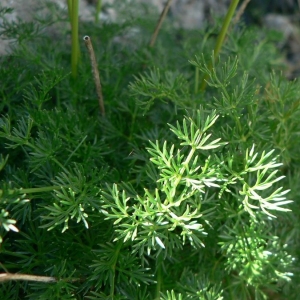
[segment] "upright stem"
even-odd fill
[[[79,0],[73,0],[71,6],[71,16],[72,44],[71,62],[72,70],[72,77],[75,78],[77,77],[77,69],[79,57],[79,51],[78,32],[78,16],[79,4]]]
[[[221,30],[218,36],[214,50],[214,60],[217,61],[219,53],[224,42],[224,40],[228,31],[229,26],[237,6],[239,2],[239,0],[232,0],[225,18],[223,22]],[[203,78],[201,86],[201,91],[204,92],[206,88],[206,80],[208,77],[208,75],[207,75]],[[211,69],[212,68],[212,64],[208,67]]]
[[[163,278],[162,277],[162,268],[161,263],[160,261],[157,267],[157,275],[156,279],[157,277],[156,291],[155,300],[159,300],[160,298],[160,293],[161,291]]]
[[[239,2],[239,0],[232,0],[231,4],[230,5],[226,16],[223,23],[221,31],[217,39],[216,44],[214,51],[214,57],[217,62],[217,60],[218,56],[222,46],[229,27],[230,23],[235,11],[237,6]]]
[[[114,299],[115,289],[116,279],[115,275],[117,270],[116,271],[117,264],[119,257],[120,252],[122,248],[122,242],[118,242],[116,246],[116,250],[114,254],[113,263],[111,266],[111,272],[113,273],[111,278],[111,282],[110,293],[111,299]]]
[[[101,10],[102,4],[102,0],[98,0],[97,2],[96,11],[95,19],[95,23],[98,23],[99,21],[99,17]]]

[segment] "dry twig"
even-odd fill
[[[103,116],[105,116],[105,110],[103,98],[102,90],[99,73],[96,60],[95,55],[90,37],[85,35],[83,39],[88,50],[90,58],[92,69],[93,76],[99,103],[100,111]]]
[[[248,4],[251,0],[244,0],[244,1],[239,8],[236,13],[236,15],[234,19],[233,20],[232,25],[233,27],[236,23],[237,24],[245,10]]]
[[[48,283],[51,282],[55,282],[57,281],[56,278],[47,276],[41,276],[24,274],[20,274],[4,273],[0,273],[0,282],[11,281],[11,280],[15,281],[20,280],[27,281],[44,282]]]
[[[164,20],[169,9],[171,5],[172,0],[168,0],[162,12],[158,21],[154,32],[151,38],[149,45],[151,47],[153,47],[157,38],[159,31]]]

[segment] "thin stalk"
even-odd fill
[[[71,31],[72,31],[71,35],[72,39],[71,51],[71,61],[72,77],[75,78],[77,77],[77,70],[79,58],[79,52],[78,31],[78,16],[79,4],[79,0],[73,0],[71,6]]]
[[[230,23],[235,11],[237,6],[239,2],[239,0],[232,0],[226,16],[223,23],[221,31],[217,39],[216,44],[214,51],[214,57],[217,62],[217,60],[218,56],[222,46],[228,30]]]
[[[105,110],[103,98],[102,90],[99,73],[96,60],[95,55],[90,37],[85,35],[83,39],[88,50],[90,58],[92,69],[93,76],[99,103],[100,111],[103,116],[105,116]]]
[[[244,0],[242,4],[240,6],[236,13],[236,15],[232,22],[232,24],[233,26],[238,23],[246,8],[248,4],[251,0]]]
[[[149,46],[152,47],[153,47],[155,43],[159,32],[162,24],[166,16],[172,2],[172,0],[168,0],[162,12],[158,21],[155,29],[150,41]]]
[[[64,165],[61,164],[55,157],[51,157],[51,160],[57,164],[60,168],[66,172],[67,172],[67,170],[64,166]]]
[[[163,286],[163,264],[163,258],[161,254],[157,257],[156,270],[156,283],[155,300],[157,300],[161,299],[160,294],[162,290]]]
[[[1,273],[0,276],[0,282],[11,281],[11,280],[16,281],[22,280],[23,281],[27,281],[44,282],[48,283],[51,282],[56,282],[57,280],[56,278],[47,276],[41,276],[25,274],[17,274],[5,273]]]
[[[122,242],[118,242],[116,246],[116,252],[114,254],[114,259],[112,267],[111,265],[111,270],[113,273],[111,280],[112,280],[111,284],[110,293],[111,298],[114,299],[115,288],[116,278],[115,279],[117,262],[118,261],[120,252],[122,248],[123,244]]]
[[[19,189],[19,193],[22,194],[30,194],[34,193],[45,192],[61,189],[61,186],[47,186],[49,187],[32,188],[22,189],[24,188]]]
[[[72,152],[64,163],[64,165],[67,165],[69,161],[79,148],[83,143],[87,137],[87,135],[84,136],[84,137],[74,150],[73,152],[72,150]]]
[[[48,187],[30,188],[11,189],[9,189],[5,191],[9,194],[7,195],[20,194],[30,194],[35,193],[46,192],[61,189],[61,186],[48,186]],[[3,192],[4,191],[0,189],[0,196],[2,196]]]
[[[97,3],[96,10],[95,19],[95,23],[98,23],[99,22],[99,18],[102,6],[102,0],[98,0]]]
[[[239,2],[239,0],[232,0],[225,18],[223,22],[221,30],[218,36],[214,50],[214,60],[217,61],[219,53],[221,49],[224,42],[224,40],[228,31],[229,26],[236,9],[237,6]],[[201,86],[201,91],[204,92],[206,88],[207,83],[206,82],[208,75],[207,75],[203,78]],[[210,65],[209,67],[210,71],[212,69],[212,65]]]
[[[161,267],[162,269],[161,265],[159,265],[157,271],[157,278],[156,291],[156,295],[155,299],[158,300],[160,299],[160,294],[162,286],[162,272]]]
[[[26,281],[43,282],[48,283],[61,281],[70,282],[80,281],[81,280],[80,278],[68,279],[69,278],[63,279],[56,279],[55,277],[45,276],[35,275],[25,274],[15,273],[17,274],[11,273],[0,273],[0,284],[1,282],[10,281]]]

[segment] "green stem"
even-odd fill
[[[214,57],[216,61],[217,59],[217,58],[223,44],[225,38],[231,21],[237,6],[239,2],[239,0],[232,0],[226,16],[223,23],[221,31],[217,39],[216,44],[214,51]]]
[[[79,148],[83,143],[87,137],[87,135],[84,136],[84,137],[74,150],[69,156],[68,158],[64,163],[64,165],[67,165],[69,161]]]
[[[186,159],[183,163],[184,168],[183,166],[180,170],[180,175],[184,175],[183,174],[186,169],[186,168],[190,162],[193,157],[194,154],[196,150],[196,147],[193,145]]]
[[[72,69],[72,77],[75,78],[77,77],[77,69],[79,57],[79,50],[78,31],[78,16],[79,4],[79,0],[73,0],[73,1],[70,7],[71,7],[71,21],[72,41],[71,65]]]
[[[194,147],[192,147],[186,159],[183,163],[183,167],[178,171],[180,172],[176,175],[178,175],[175,180],[172,186],[172,191],[171,193],[172,197],[169,199],[171,204],[172,202],[173,204],[173,197],[175,195],[176,189],[181,180],[184,173],[196,150],[196,148]],[[173,193],[175,194],[172,195],[172,193]]]
[[[102,5],[102,0],[98,0],[97,3],[96,10],[95,19],[95,23],[98,23],[99,21],[99,16],[101,11]]]
[[[159,265],[157,269],[157,278],[156,291],[156,295],[155,299],[158,300],[160,299],[160,294],[162,286],[162,279],[163,281],[162,275],[162,271],[161,269],[162,267],[160,262]]]
[[[114,255],[114,261],[112,267],[111,265],[111,269],[113,273],[113,275],[111,285],[110,291],[111,299],[114,299],[115,288],[115,284],[116,266],[117,264],[120,251],[122,248],[123,244],[122,242],[118,242],[116,246],[116,251]]]
[[[218,36],[214,50],[214,60],[217,61],[219,53],[221,49],[225,39],[231,21],[236,9],[239,2],[239,0],[232,0],[225,18],[220,32]],[[203,78],[201,86],[201,91],[204,92],[206,88],[207,83],[206,82],[208,75],[207,75]],[[213,68],[210,64],[209,69]]]
[[[46,192],[60,189],[62,187],[60,186],[47,186],[49,187],[31,188],[26,188],[14,189],[10,189],[6,191],[9,195],[18,194],[30,194],[35,193]],[[2,196],[3,192],[4,191],[0,189],[0,197]]]
[[[66,172],[67,172],[67,169],[63,166],[65,165],[63,165],[54,157],[52,157],[51,160],[55,163],[63,170]]]
[[[33,193],[46,192],[60,189],[62,187],[60,186],[48,186],[48,187],[32,188],[23,189],[22,187],[19,191],[19,192],[23,194],[28,194]]]

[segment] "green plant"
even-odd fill
[[[275,46],[278,36],[255,27],[240,26],[231,31],[218,58],[213,50],[220,27],[220,21],[202,30],[203,40],[199,42],[199,31],[176,29],[165,21],[154,48],[148,48],[150,33],[149,28],[158,17],[150,15],[148,19],[136,19],[117,24],[80,24],[80,35],[101,36],[92,41],[96,44],[106,111],[105,117],[99,115],[87,53],[83,50],[77,78],[70,78],[69,69],[70,54],[63,38],[54,46],[51,36],[39,34],[41,19],[35,20],[36,34],[22,35],[9,56],[1,56],[0,77],[2,82],[0,131],[1,169],[0,218],[2,285],[0,291],[0,299],[273,299],[277,297],[297,299],[300,275],[297,267],[299,256],[299,138],[299,82],[288,82],[280,73],[283,64]],[[20,20],[18,25],[3,22],[0,29],[3,36],[18,32],[27,27]],[[195,67],[208,82],[204,93],[196,90]],[[255,43],[255,51],[248,48]],[[133,24],[137,29],[132,36]],[[180,34],[182,43],[175,37]],[[2,14],[10,12],[2,8]],[[135,9],[148,9],[143,6]]]
[[[79,0],[71,1],[73,0],[69,0],[67,1],[68,7],[69,17],[72,30],[71,29],[72,35],[72,41],[71,58],[72,74],[73,78],[77,78],[77,70],[79,58],[79,52],[78,31],[78,16],[79,4]]]

